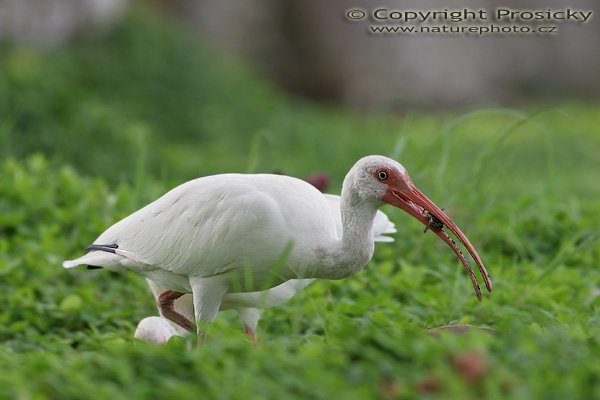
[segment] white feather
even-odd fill
[[[137,339],[143,340],[149,343],[156,344],[165,344],[172,336],[184,336],[185,334],[182,328],[171,322],[165,318],[154,316],[148,317],[141,320],[136,329],[134,336]]]
[[[133,270],[169,289],[193,294],[195,321],[212,321],[227,293],[262,290],[292,279],[307,279],[311,278],[342,279],[359,271],[369,262],[374,250],[373,222],[387,186],[374,176],[380,167],[399,172],[405,169],[393,160],[380,156],[368,156],[358,161],[344,178],[340,208],[343,237],[338,234],[337,214],[333,213],[326,197],[311,185],[297,178],[268,174],[222,174],[192,180],[173,189],[160,198],[113,225],[94,241],[94,246],[111,246],[111,252],[94,250],[75,260],[64,262],[65,268],[88,264],[114,270]]]
[[[210,277],[238,269],[250,265],[255,274],[253,283],[258,286],[269,280],[271,269],[281,256],[288,243],[295,244],[288,263],[295,266],[294,271],[285,271],[288,275],[301,274],[315,261],[301,256],[307,248],[316,248],[324,241],[337,240],[334,220],[323,194],[310,185],[298,179],[284,176],[261,174],[255,175],[223,174],[201,178],[182,184],[150,204],[111,226],[93,242],[98,245],[119,245],[114,254],[98,251],[93,251],[73,261],[64,261],[63,266],[70,268],[79,265],[89,265],[90,259],[98,260],[94,265],[111,269],[131,269],[148,276],[154,271],[158,271],[168,278],[170,273],[183,276]],[[298,209],[312,210],[309,216],[298,213]],[[236,245],[236,251],[231,251],[231,245]],[[309,237],[302,232],[313,232]],[[104,256],[95,259],[96,254]],[[191,292],[189,285],[185,290]]]
[[[264,309],[277,306],[290,299],[305,287],[312,283],[315,279],[292,279],[268,290],[242,293],[230,293],[225,296],[221,305],[220,310],[233,309],[237,311],[243,325],[255,331]],[[156,343],[152,329],[152,324],[156,324],[156,330],[164,334],[166,325],[180,329],[173,336],[183,336],[188,333],[164,317],[153,317],[153,319],[146,318],[139,323],[144,323],[144,331],[148,339],[138,334],[139,326],[135,338],[146,340],[151,343]],[[373,231],[376,242],[393,242],[395,238],[384,235],[397,232],[394,223],[390,221],[385,213],[377,211],[373,225]],[[340,196],[325,194],[329,207],[335,218],[337,235],[341,238],[343,231],[340,209]],[[175,301],[175,310],[189,318],[193,318],[193,304],[191,294],[186,294]],[[156,299],[166,288],[148,279],[148,283]]]

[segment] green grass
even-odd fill
[[[566,103],[554,107],[526,110],[488,109],[453,113],[357,116],[349,112],[288,98],[234,61],[212,53],[168,25],[138,14],[108,36],[91,36],[67,48],[48,52],[6,45],[0,75],[0,163],[0,398],[81,398],[437,398],[600,399],[600,254],[599,235],[600,107],[596,104]],[[340,281],[319,281],[280,308],[267,310],[259,329],[259,346],[250,344],[234,314],[225,311],[218,316],[204,345],[189,352],[181,339],[158,348],[131,339],[138,320],[157,312],[144,280],[136,275],[60,268],[61,260],[75,256],[104,229],[183,180],[217,172],[279,170],[302,177],[315,170],[328,170],[333,178],[332,192],[338,192],[345,172],[360,156],[373,153],[391,155],[406,165],[416,185],[451,214],[476,245],[492,277],[496,290],[478,304],[466,275],[450,250],[412,219],[393,209],[385,209],[398,227],[397,243],[378,245],[373,261],[359,275]],[[450,323],[492,327],[497,333],[427,334],[426,329]],[[457,360],[470,354],[486,364],[479,376],[472,377]]]

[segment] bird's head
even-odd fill
[[[344,183],[344,187],[351,191],[363,201],[371,201],[389,204],[401,209],[418,220],[426,226],[426,230],[432,231],[450,247],[464,265],[469,274],[479,300],[481,300],[481,293],[476,278],[463,254],[452,239],[444,230],[444,227],[451,231],[467,250],[478,266],[488,291],[492,292],[492,284],[483,263],[475,249],[467,237],[453,221],[434,203],[425,196],[413,183],[405,168],[398,162],[383,156],[368,156],[361,159],[353,166]]]

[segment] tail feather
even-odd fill
[[[82,265],[85,265],[95,267],[104,267],[118,265],[118,262],[121,257],[109,252],[101,251],[92,251],[84,255],[83,256],[73,260],[67,260],[62,263],[63,267],[68,269]]]
[[[87,265],[89,269],[101,268],[105,266],[114,264],[115,259],[114,255],[119,246],[116,244],[101,245],[97,244],[93,244],[85,248],[88,253],[85,255],[74,260],[67,260],[63,262],[63,268],[72,268],[81,265]]]
[[[85,248],[86,251],[103,251],[111,253],[115,254],[114,253],[116,252],[115,249],[118,249],[119,246],[117,244],[101,245],[93,244]]]

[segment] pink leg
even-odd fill
[[[257,339],[254,331],[249,327],[245,324],[244,325],[244,330],[248,336],[249,336],[253,343],[257,343]]]
[[[194,324],[187,318],[178,312],[174,308],[174,301],[184,295],[185,293],[170,290],[166,290],[159,295],[157,303],[160,311],[162,315],[166,318],[182,327],[190,332],[194,332]]]

